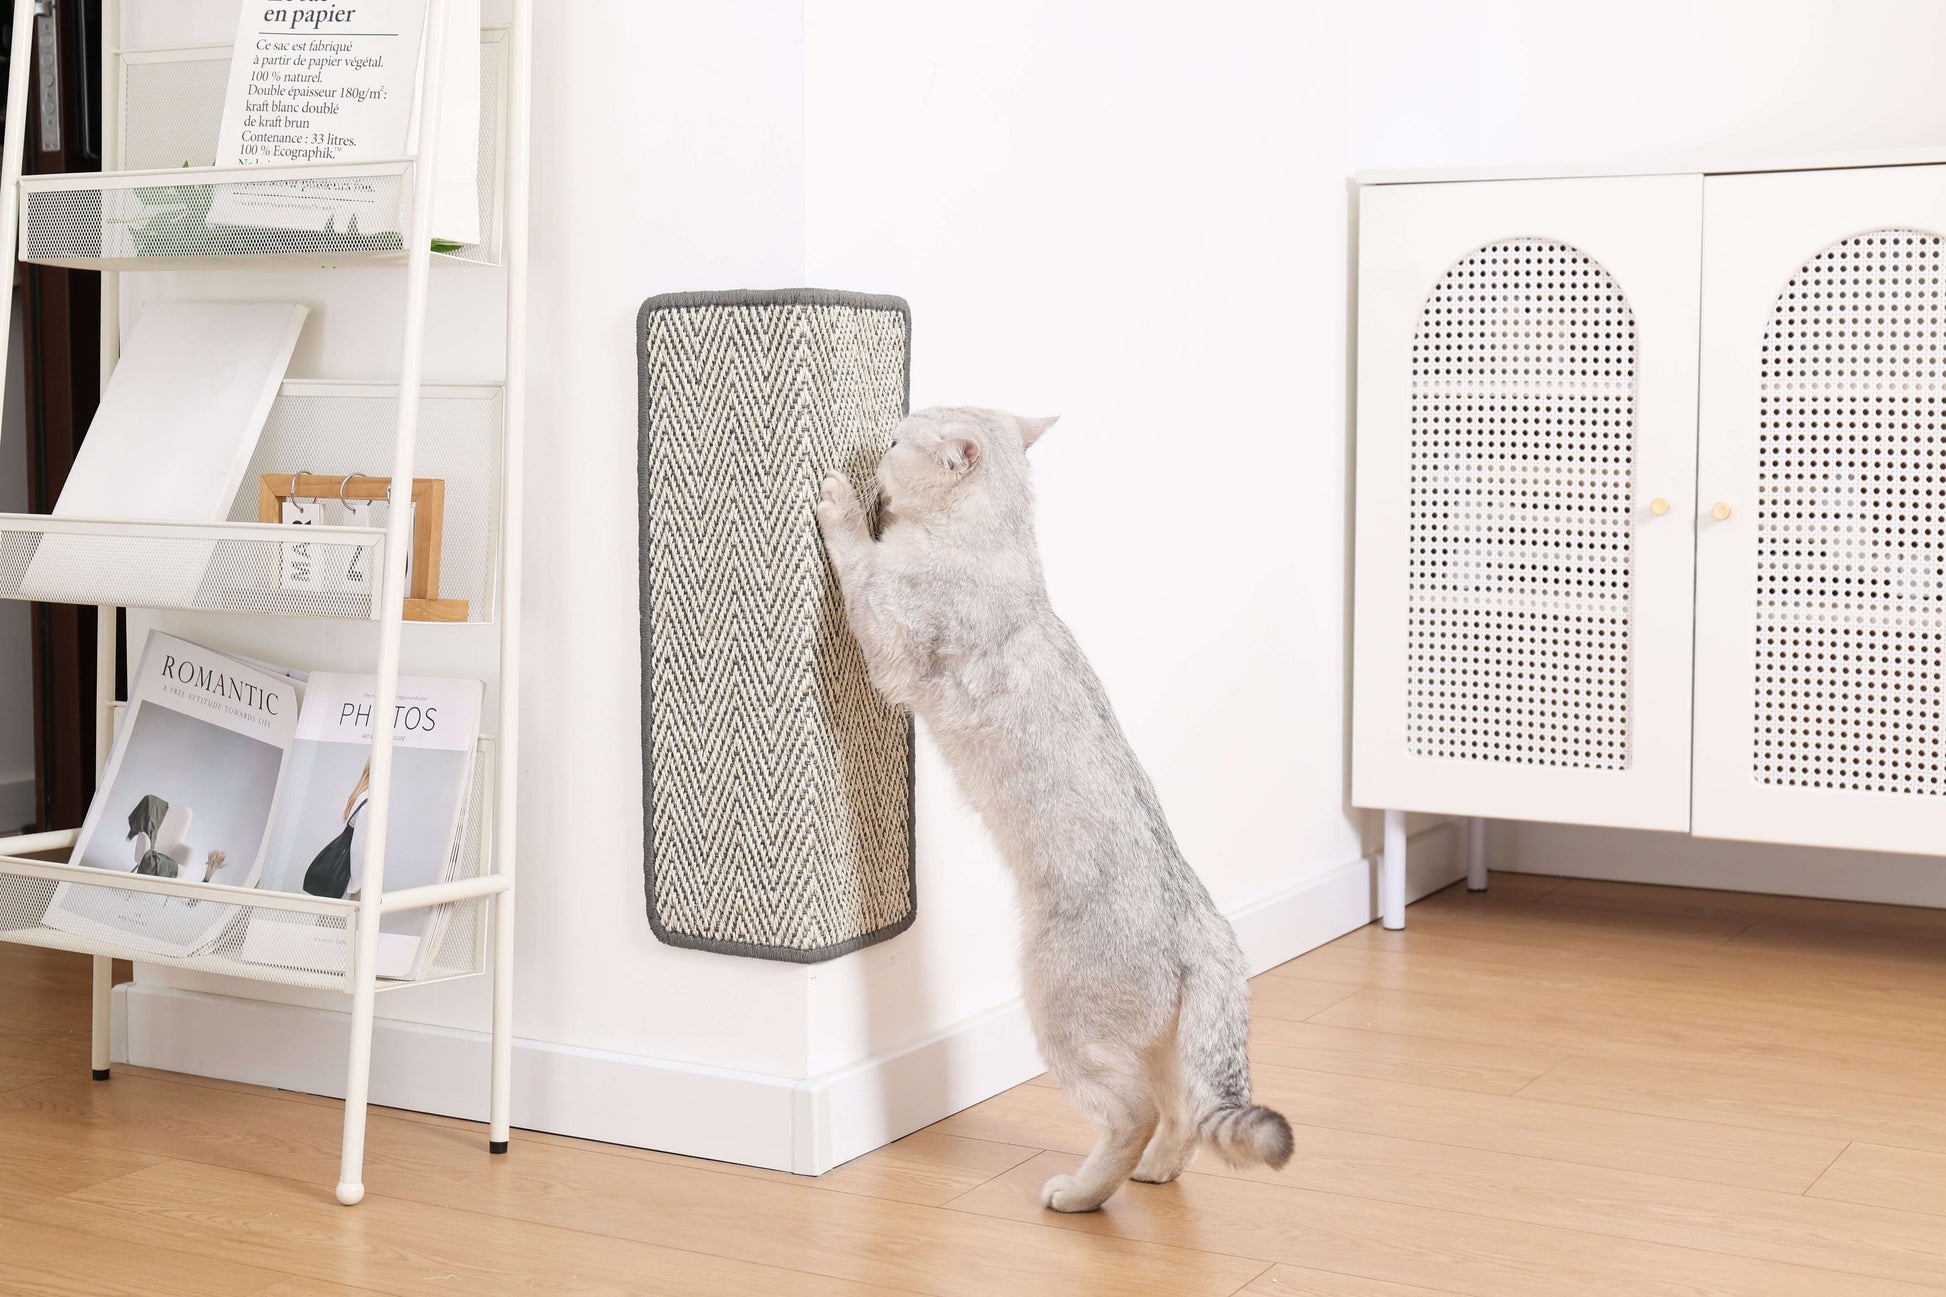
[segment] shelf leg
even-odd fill
[[[513,1027],[512,1015],[515,897],[513,888],[517,834],[523,516],[519,489],[503,493],[501,525],[502,561],[500,599],[500,704],[501,748],[498,754],[494,869],[508,880],[509,889],[495,896],[489,1153],[505,1154],[510,1140]],[[523,475],[528,303],[528,242],[533,29],[533,0],[513,0],[514,56],[510,110],[511,138],[508,154],[508,200],[504,233],[507,258],[507,297],[503,481],[518,483]]]
[[[1397,930],[1404,928],[1406,903],[1406,876],[1407,850],[1404,811],[1388,810],[1384,812],[1383,852],[1379,881],[1380,916],[1384,929]]]
[[[99,785],[113,744],[115,727],[112,708],[118,653],[116,609],[113,605],[97,606],[96,652],[95,765]],[[111,1033],[113,958],[95,955],[92,959],[92,1077],[97,1082],[110,1078],[110,1037]],[[106,314],[116,275],[104,275],[103,303]]]
[[[110,1039],[112,1008],[112,985],[113,959],[107,956],[95,956],[92,960],[92,1076],[95,1081],[107,1081],[110,1076]]]
[[[513,1033],[512,1010],[513,921],[514,915],[513,893],[510,889],[494,896],[494,947],[489,1142],[489,1153],[504,1154],[509,1149]]]
[[[335,1189],[338,1201],[348,1207],[362,1201],[365,1190],[362,1176],[376,991],[375,979],[366,971],[372,966],[361,959],[354,989],[339,1182]],[[376,925],[377,915],[372,914],[371,922]]]
[[[370,796],[362,831],[366,834],[352,971],[353,1001],[338,1201],[348,1206],[360,1202],[365,1191],[362,1177],[376,989],[376,971],[393,781],[394,726],[383,719],[372,728],[369,769]],[[413,186],[411,214],[405,226],[408,255],[392,481],[411,484],[419,424],[432,227],[432,184]],[[392,718],[397,703],[411,510],[393,509],[387,525],[378,636],[378,658],[372,712],[377,717]],[[442,51],[449,0],[428,0],[424,8],[425,57],[420,87],[421,103],[440,104]],[[439,114],[428,114],[415,160],[418,176],[435,176]]]
[[[1487,819],[1481,817],[1471,817],[1466,821],[1467,841],[1466,852],[1467,886],[1468,892],[1485,892],[1488,887]]]

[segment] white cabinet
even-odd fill
[[[1359,194],[1353,803],[1374,808],[1692,831],[1704,835],[1879,849],[1932,850],[1946,838],[1946,204],[1946,164],[1804,170],[1366,183]]]

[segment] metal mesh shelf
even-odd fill
[[[268,893],[220,885],[145,878],[60,863],[0,855],[0,941],[61,949],[284,984],[350,992],[354,988],[350,970],[358,904],[354,901]],[[484,926],[490,897],[475,897],[427,910],[442,919],[425,977],[417,981],[381,980],[380,990],[474,975],[484,971]],[[461,878],[481,878],[491,854],[493,745],[482,739],[462,834]],[[65,887],[64,909],[71,914],[134,913],[145,939],[67,919],[63,928],[48,924],[49,907]],[[301,948],[302,957],[276,962],[276,951]],[[159,949],[196,942],[188,954],[158,953]],[[302,942],[289,941],[293,927],[302,930]]]
[[[501,433],[504,420],[504,389],[498,384],[437,384],[422,387],[414,473],[421,478],[438,478],[446,483],[439,585],[441,598],[467,600],[467,622],[493,621],[501,489]],[[397,390],[395,385],[336,381],[293,381],[283,384],[229,512],[231,522],[247,522],[258,517],[258,484],[263,475],[298,471],[323,475],[385,473],[393,461],[397,415]],[[337,501],[325,501],[325,523],[339,523],[342,515]],[[385,511],[382,505],[374,525],[383,526]]]
[[[290,167],[214,167],[232,47],[223,45],[121,53],[123,172],[22,177],[20,184],[20,260],[88,269],[180,269],[229,265],[399,265],[407,259],[401,236],[411,205],[414,165],[406,160]],[[496,29],[481,33],[481,132],[478,143],[480,242],[434,255],[436,263],[498,265],[506,32]],[[299,229],[237,223],[237,212],[267,198],[288,198],[294,181],[323,179],[358,191],[363,220]]]
[[[367,528],[313,527],[301,533],[318,557],[323,580],[339,588],[299,589],[280,584],[284,548],[295,530],[275,524],[198,524],[82,520],[29,515],[0,515],[0,597],[48,602],[251,612],[260,614],[368,619],[376,615],[375,585],[385,533]],[[371,582],[354,586],[353,573],[370,574]]]
[[[259,478],[272,473],[367,474],[391,464],[398,391],[390,384],[291,381],[282,387],[225,523],[194,524],[0,514],[0,598],[366,620],[378,616],[376,590],[382,569],[384,505],[374,527],[328,525],[297,529],[256,522]],[[440,572],[441,597],[466,600],[469,623],[493,620],[503,390],[498,384],[453,384],[422,387],[418,475],[447,483]],[[286,547],[299,538],[312,546],[316,576],[303,582],[285,573]],[[337,502],[326,502],[326,524],[338,521]]]
[[[181,269],[251,258],[257,264],[401,264],[405,258],[401,234],[411,203],[412,164],[398,162],[339,166],[229,168],[30,177],[21,180],[21,261],[86,269]],[[355,218],[346,229],[266,228],[211,219],[225,204],[258,205],[267,197],[293,198],[298,182],[323,178],[359,191],[366,210],[362,226]]]

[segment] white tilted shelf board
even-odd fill
[[[19,260],[86,269],[194,269],[236,264],[301,266],[404,265],[408,256],[402,238],[412,206],[415,166],[410,159],[315,163],[284,167],[215,167],[214,163],[232,50],[228,44],[118,52],[122,110],[119,122],[122,169],[113,172],[22,177]],[[321,178],[367,179],[393,233],[359,235],[211,224],[204,217],[226,186]],[[482,31],[481,120],[477,146],[481,241],[432,258],[438,264],[494,266],[501,258],[508,32],[502,27]]]
[[[358,902],[141,876],[0,853],[0,941],[73,951],[281,984],[349,992],[353,989],[352,952]],[[206,949],[181,957],[161,955],[106,937],[82,935],[46,925],[44,918],[57,889],[63,886],[99,892],[146,893],[183,900],[223,903],[235,909]],[[453,907],[422,980],[379,980],[380,990],[476,975],[484,972],[486,898],[504,885],[489,872],[493,840],[494,742],[481,739],[464,823],[457,881],[477,880],[480,894],[445,903]],[[306,915],[328,936],[312,950],[304,968],[245,960],[246,933],[261,915],[266,921],[301,922]],[[77,830],[0,841],[0,848],[19,851],[56,850],[71,846]],[[411,908],[412,890],[387,892],[387,908]],[[324,971],[314,965],[331,963],[335,951],[342,971]]]
[[[373,589],[289,589],[279,583],[283,545],[297,535],[313,544],[340,547],[325,563],[336,571],[355,558],[365,572],[376,574],[382,566],[384,531],[371,528],[320,525],[297,533],[282,524],[256,522],[259,481],[264,473],[303,472],[384,475],[392,462],[397,406],[397,385],[346,381],[288,381],[282,385],[225,523],[193,523],[79,519],[0,514],[0,598],[368,620],[380,614]],[[493,621],[504,400],[502,384],[474,383],[423,385],[415,476],[446,482],[439,595],[468,601],[468,624]]]

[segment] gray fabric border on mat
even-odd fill
[[[645,656],[642,672],[641,739],[643,754],[644,887],[647,917],[656,939],[669,946],[794,963],[819,963],[883,942],[908,930],[917,918],[915,740],[912,716],[907,715],[907,871],[909,904],[906,916],[884,928],[823,947],[805,950],[710,939],[666,929],[658,920],[654,878],[653,753],[652,723],[653,687]],[[649,509],[647,459],[642,430],[648,425],[650,394],[643,358],[646,352],[650,316],[662,311],[731,305],[840,305],[864,310],[893,311],[903,316],[907,325],[902,403],[910,414],[911,314],[907,300],[897,296],[812,288],[696,291],[659,294],[645,300],[637,315],[638,423],[638,594],[643,648],[648,645],[650,601],[649,575],[645,561]]]

